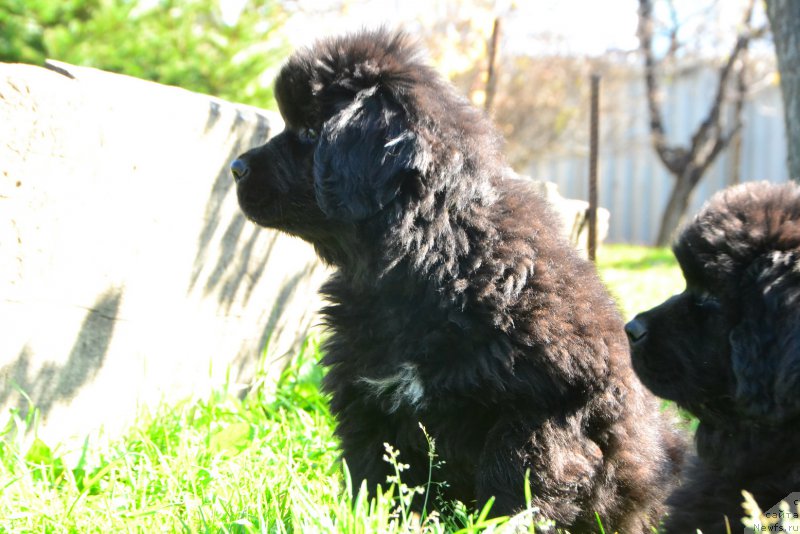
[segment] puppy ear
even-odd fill
[[[399,105],[381,93],[376,86],[359,92],[353,101],[324,124],[314,157],[315,198],[323,212],[329,217],[347,221],[360,221],[376,213],[395,198],[405,177],[414,172],[419,148],[416,136],[408,127],[408,117]]]
[[[746,414],[771,422],[778,423],[800,413],[800,309],[800,273],[797,268],[800,254],[788,252],[773,252],[760,258],[749,267],[745,276],[748,280],[742,289],[743,319],[730,333],[730,342],[732,350],[732,364],[736,382],[736,400]]]

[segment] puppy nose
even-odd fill
[[[625,330],[627,335],[629,339],[632,343],[636,343],[642,340],[647,334],[647,326],[642,320],[635,318],[629,322],[625,326]]]
[[[245,161],[240,158],[238,158],[232,162],[230,166],[231,173],[232,173],[235,181],[238,182],[244,178],[250,173],[250,169],[248,165]]]

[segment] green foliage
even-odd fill
[[[277,0],[248,0],[236,21],[225,20],[218,0],[161,0],[157,2],[138,2],[134,0],[0,0],[0,61],[41,64],[48,58],[125,74],[261,107],[274,107],[269,70],[287,53],[277,33],[283,22],[284,15]]]

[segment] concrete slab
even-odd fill
[[[246,220],[239,211],[227,165],[238,153],[257,145],[282,128],[278,115],[179,89],[106,72],[53,62],[50,68],[0,63],[0,425],[13,409],[28,410],[28,398],[41,411],[40,437],[51,441],[83,436],[100,428],[115,433],[131,422],[139,406],[204,393],[227,378],[240,384],[250,381],[269,339],[268,353],[262,358],[275,375],[299,345],[319,308],[317,288],[327,274],[308,245],[287,236],[260,229]]]

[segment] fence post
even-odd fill
[[[591,261],[596,262],[597,236],[597,219],[598,197],[597,185],[598,149],[599,98],[600,75],[592,73],[591,78],[590,129],[589,185],[588,230],[588,256]]]

